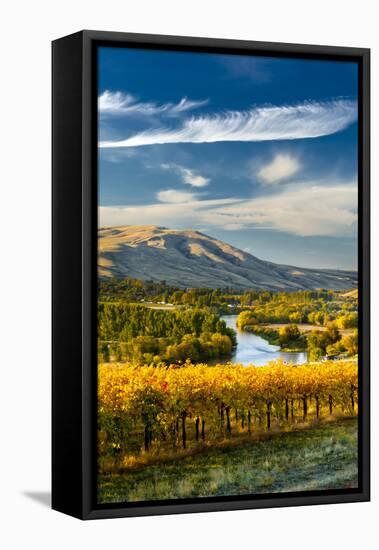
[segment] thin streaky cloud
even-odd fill
[[[171,103],[171,102],[160,104],[153,102],[140,102],[136,97],[131,94],[118,91],[114,92],[106,90],[98,97],[98,109],[100,114],[119,115],[137,114],[150,116],[157,115],[164,113],[171,116],[177,116],[187,111],[201,107],[207,104],[208,100],[195,101],[184,97],[177,103]]]
[[[319,182],[312,183],[292,184],[273,195],[268,195],[244,201],[238,204],[223,205],[207,212],[203,217],[203,222],[216,226],[222,226],[226,229],[232,228],[235,223],[245,228],[260,227],[264,229],[271,229],[291,234],[305,237],[316,236],[352,236],[356,230],[357,214],[356,210],[357,198],[357,187],[356,180],[342,184],[323,185]]]
[[[161,195],[157,197],[159,202],[144,205],[126,206],[99,206],[99,227],[122,225],[128,224],[133,225],[138,225],[143,220],[149,220],[149,224],[166,226],[168,219],[170,222],[170,226],[174,228],[197,227],[201,226],[202,215],[210,209],[241,202],[241,199],[235,198],[199,200],[195,198],[191,201],[186,199],[179,202],[167,201],[168,195],[163,196]]]
[[[236,141],[244,142],[249,141],[289,140],[321,137],[336,133],[346,128],[357,119],[357,105],[355,101],[343,99],[325,102],[308,102],[291,106],[279,106],[259,107],[246,111],[230,111],[221,114],[203,115],[186,120],[180,128],[167,128],[149,129],[138,133],[123,140],[116,140],[100,141],[99,146],[103,148],[134,147],[158,144],[183,143],[206,143]]]
[[[157,195],[158,202],[144,205],[128,206],[104,206],[99,208],[99,216],[100,226],[138,225],[144,218],[154,225],[166,225],[169,219],[171,228],[200,227],[211,235],[215,228],[231,231],[253,229],[272,230],[305,237],[317,236],[350,237],[356,233],[357,214],[356,210],[357,200],[357,184],[355,180],[342,183],[330,182],[327,187],[324,182],[308,182],[291,184],[279,189],[275,194],[246,199],[234,197],[222,199],[202,199],[196,194],[177,192],[173,190],[160,191]]]
[[[185,191],[180,191],[173,189],[169,189],[165,190],[162,190],[158,192],[156,196],[159,202],[166,203],[179,203],[179,204],[187,202],[192,202],[198,199],[198,195],[197,194]]]
[[[190,110],[199,108],[208,104],[209,100],[208,99],[195,101],[197,100],[189,100],[186,96],[179,101],[179,103],[173,105],[168,109],[171,115],[172,114],[179,114]],[[167,104],[170,105],[172,104]]]

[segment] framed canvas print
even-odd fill
[[[363,501],[369,500],[369,50],[361,49],[85,31],[53,41],[53,508],[83,519]]]

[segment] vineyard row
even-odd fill
[[[356,412],[357,405],[358,379],[357,364],[353,361],[331,361],[322,363],[292,366],[279,362],[263,367],[245,367],[237,365],[226,365],[214,366],[186,364],[182,366],[141,366],[130,364],[99,365],[98,400],[99,450],[101,454],[122,453],[129,451],[136,453],[141,449],[149,450],[153,444],[181,444],[185,449],[189,440],[215,440],[222,435],[231,436],[233,430],[244,431],[250,434],[254,428],[271,430],[274,421],[277,425],[289,425],[336,412],[350,415]]]

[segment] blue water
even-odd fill
[[[226,315],[221,317],[225,322],[227,326],[237,331],[237,346],[229,362],[242,364],[246,366],[250,364],[261,366],[265,365],[268,361],[281,359],[287,363],[300,364],[307,362],[307,352],[288,352],[280,351],[279,346],[271,345],[262,337],[251,333],[240,331],[236,328],[237,315]]]

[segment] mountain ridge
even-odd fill
[[[168,285],[186,288],[222,288],[272,290],[293,290],[325,288],[337,290],[351,290],[357,286],[357,272],[328,269],[303,268],[266,261],[206,234],[195,230],[176,230],[152,225],[124,226],[98,228],[98,268],[100,277],[128,277],[145,280],[165,281]]]

